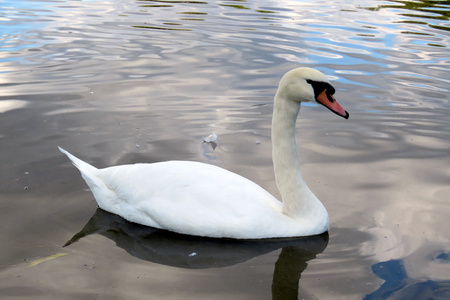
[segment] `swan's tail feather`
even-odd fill
[[[91,165],[87,163],[76,157],[67,151],[62,148],[58,146],[59,150],[67,156],[71,161],[73,165],[79,169],[82,174],[95,174],[98,170],[98,169]]]
[[[108,188],[106,184],[103,180],[101,174],[102,174],[101,170],[79,159],[65,150],[60,147],[58,147],[60,151],[66,155],[71,161],[74,166],[78,168],[83,178],[87,184],[90,188],[96,200],[98,205],[103,209],[109,211],[113,213],[118,213],[107,208],[111,206],[111,199],[117,198],[114,191]]]

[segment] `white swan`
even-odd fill
[[[347,119],[349,115],[337,102],[333,97],[335,90],[321,72],[310,68],[297,68],[286,73],[281,80],[274,101],[272,128],[273,160],[276,182],[281,194],[283,203],[253,182],[241,176],[216,166],[197,162],[181,161],[171,161],[148,164],[140,164],[116,166],[103,169],[97,169],[60,148],[80,171],[82,176],[90,188],[100,208],[112,213],[117,214],[132,222],[185,234],[221,238],[254,239],[307,236],[320,234],[328,230],[329,221],[327,211],[303,180],[298,157],[295,134],[295,124],[301,102],[318,102],[337,114]]]

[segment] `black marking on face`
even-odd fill
[[[330,84],[326,82],[318,81],[316,81],[308,79],[309,80],[306,80],[313,88],[315,96],[316,101],[317,99],[317,98],[324,90],[328,91],[326,93],[329,101],[332,103],[334,102],[333,96],[332,98],[331,95],[334,95],[335,91],[334,87]]]

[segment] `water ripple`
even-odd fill
[[[57,168],[62,158],[56,158],[56,143],[74,146],[74,152],[113,163],[152,159],[208,159],[229,169],[239,170],[276,191],[271,169],[270,150],[270,123],[273,96],[279,77],[289,69],[300,65],[313,66],[328,75],[336,89],[336,97],[351,114],[349,121],[339,122],[312,103],[302,107],[300,147],[306,161],[305,172],[313,190],[323,194],[333,222],[329,250],[310,266],[319,268],[302,277],[318,298],[361,299],[365,293],[370,294],[379,284],[369,270],[373,260],[391,262],[394,256],[413,266],[407,278],[433,278],[437,266],[423,268],[411,254],[430,245],[429,239],[440,245],[425,256],[437,264],[448,262],[446,231],[448,187],[449,117],[450,64],[449,1],[427,1],[325,0],[237,1],[215,0],[105,0],[101,1],[3,0],[0,12],[0,112],[2,148],[2,169],[11,192],[21,183],[15,176],[31,169],[42,174],[27,182],[27,196],[16,200],[18,192],[4,196],[7,210],[28,213],[33,226],[50,215],[66,227],[68,220],[57,219],[53,195],[50,200],[38,198],[63,181]],[[213,132],[219,135],[218,147],[212,152],[201,147],[202,137]],[[16,204],[32,202],[28,207],[35,207],[37,197],[42,208],[37,213]],[[373,285],[357,286],[354,277],[363,278]],[[33,234],[23,243],[41,245]],[[336,229],[336,223],[356,230]],[[3,214],[13,225],[17,218]],[[42,193],[30,194],[40,184]],[[20,235],[30,229],[24,222]],[[326,164],[329,172],[315,166]],[[325,192],[332,187],[341,192]],[[58,244],[53,239],[44,244]],[[339,277],[347,269],[345,278]]]

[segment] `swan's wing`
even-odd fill
[[[265,220],[275,220],[286,217],[281,214],[281,203],[261,187],[244,177],[215,166],[196,162],[176,161],[170,161],[161,163],[128,165],[108,168],[100,170],[99,178],[105,183],[106,190],[97,193],[93,190],[95,196],[100,207],[106,210],[120,215],[130,221],[141,224],[188,234],[222,237],[232,235],[236,237],[243,232],[256,231],[267,231],[271,226]],[[254,238],[258,233],[252,232]]]

